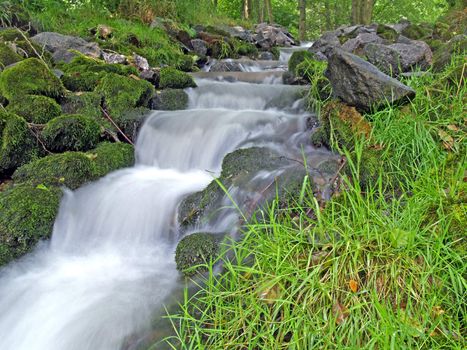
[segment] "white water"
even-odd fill
[[[220,170],[223,157],[229,152],[244,145],[265,144],[283,150],[287,147],[300,149],[300,136],[304,130],[303,116],[296,101],[301,88],[275,85],[199,81],[199,88],[190,90],[190,109],[185,111],[155,112],[148,119],[140,133],[136,147],[137,163],[135,167],[115,172],[96,182],[72,192],[65,191],[51,241],[40,245],[28,256],[0,270],[0,350],[118,350],[127,345],[129,337],[150,328],[150,321],[154,316],[163,312],[162,307],[180,283],[174,262],[174,251],[178,238],[176,208],[183,197],[205,187]]]

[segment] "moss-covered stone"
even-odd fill
[[[133,166],[135,161],[134,148],[132,145],[124,143],[113,143],[105,142],[100,144],[94,149],[88,152],[92,159],[95,165],[94,170],[95,177],[101,177],[111,172],[121,168],[124,168]]]
[[[27,123],[23,118],[8,112],[1,108],[0,109],[0,173],[8,172],[11,171],[35,158],[39,152],[36,139],[30,130]]]
[[[315,57],[313,53],[303,50],[305,51],[297,51],[292,54],[288,63],[288,70],[294,74],[296,74],[296,69],[298,65],[307,59],[311,60],[315,60]]]
[[[94,160],[92,155],[87,154],[80,152],[64,152],[66,153],[50,155],[36,160],[30,163],[24,165],[17,169],[13,175],[14,181],[20,183],[26,182],[34,186],[40,185],[51,186],[65,185],[73,190],[88,182],[94,180],[97,176]]]
[[[184,90],[180,89],[166,89],[157,93],[153,98],[151,102],[151,109],[158,110],[182,110],[187,108],[189,99],[187,94]]]
[[[399,34],[396,30],[389,26],[383,24],[379,24],[377,28],[377,35],[382,38],[391,43],[395,43],[397,40],[399,36]]]
[[[116,117],[113,117],[113,120],[131,141],[135,142],[137,135],[147,116],[151,111],[146,108],[141,107],[139,108],[129,109],[123,112]],[[119,140],[126,141],[122,136]]]
[[[29,122],[39,124],[44,124],[61,114],[61,108],[54,99],[45,96],[37,95],[25,95],[19,99],[15,99],[10,102],[7,108],[7,110],[22,117]]]
[[[0,192],[0,265],[5,264],[31,250],[39,240],[51,237],[54,222],[57,214],[62,193],[60,189],[53,187],[48,188],[32,186],[28,184],[22,184],[11,188],[4,192]]]
[[[148,82],[137,78],[120,76],[116,74],[111,73],[104,76],[100,81],[95,91],[101,94],[104,98],[105,104],[108,111],[112,117],[118,118],[123,112],[135,107],[147,107],[150,99],[154,94],[155,91],[153,86]]]
[[[324,73],[327,67],[327,62],[307,58],[296,66],[294,75],[299,78],[303,81],[310,85],[310,91],[311,97],[321,100],[327,100],[332,94],[332,89],[329,80],[325,77]]]
[[[6,28],[8,29],[4,29],[0,30],[0,41],[5,41],[3,42],[10,41],[15,41],[22,40],[26,37],[27,38],[29,37],[28,33],[22,31],[16,28]]]
[[[42,95],[54,98],[58,98],[64,94],[64,87],[60,81],[43,62],[35,58],[30,58],[20,62],[12,67],[5,69],[0,76],[0,91],[7,99],[12,100],[16,98],[20,98],[25,95]]]
[[[102,97],[100,94],[93,92],[84,92],[80,93],[76,93],[68,94],[62,99],[61,107],[64,114],[80,114],[97,120],[101,117],[102,113],[101,108]]]
[[[22,60],[22,57],[15,52],[11,47],[4,43],[0,43],[0,71],[4,69],[6,67],[14,63],[18,62]]]
[[[258,53],[258,49],[257,48],[254,44],[246,42],[240,41],[236,41],[234,44],[234,51],[237,57],[238,56],[247,56],[251,58],[253,58],[257,57]]]
[[[234,47],[233,46],[229,41],[222,39],[215,39],[210,42],[208,46],[208,55],[209,55],[214,58],[218,59],[222,59],[231,57],[235,55]]]
[[[425,40],[431,38],[433,34],[433,25],[427,23],[423,23],[421,24],[411,24],[404,28],[401,34],[404,36],[414,40]]]
[[[272,47],[270,50],[271,54],[272,53],[275,60],[279,60],[280,56],[280,49],[277,47]]]
[[[180,55],[177,61],[176,68],[184,72],[189,72],[193,71],[194,63],[194,57],[190,55]]]
[[[216,258],[219,250],[219,245],[215,238],[212,234],[204,233],[194,233],[182,239],[178,244],[176,250],[175,259],[178,270],[186,276],[192,276],[206,270],[206,266],[202,266]]]
[[[336,101],[331,101],[322,108],[320,116],[320,127],[312,136],[312,143],[316,146],[325,146],[333,150],[342,152],[346,150],[354,157],[350,161],[356,164],[360,162],[358,178],[362,187],[365,187],[377,178],[379,169],[383,168],[381,152],[378,148],[371,144],[371,133],[372,127],[361,115],[355,108]],[[360,160],[357,159],[355,153],[355,140],[363,137],[367,142],[364,144],[368,144],[363,151]],[[350,165],[345,168],[347,174],[352,175]]]
[[[434,52],[433,59],[433,67],[434,71],[439,72],[443,70],[451,61],[454,55],[464,55],[467,51],[467,35],[458,35],[445,44],[440,47]]]
[[[100,135],[100,127],[96,120],[82,115],[64,115],[59,117],[55,118],[48,122],[42,132],[43,139],[48,149],[55,152],[74,151],[85,151],[94,148],[98,143]]]
[[[72,59],[72,61],[68,64],[64,64],[62,68],[65,73],[83,73],[87,72],[102,73],[112,73],[125,76],[132,75],[130,74],[138,75],[138,71],[135,67],[119,64],[109,64],[101,60],[82,55],[78,55]]]
[[[73,92],[90,92],[94,90],[97,86],[102,78],[106,75],[106,73],[86,72],[75,72],[77,73],[64,74],[61,78],[63,85],[69,90]]]
[[[163,67],[160,72],[160,80],[159,84],[160,88],[165,89],[163,88],[183,89],[191,87],[197,87],[192,77],[188,74],[171,67]]]

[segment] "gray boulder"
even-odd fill
[[[88,42],[80,38],[61,34],[53,32],[42,32],[31,38],[32,42],[43,47],[48,51],[52,53],[52,57],[55,62],[64,61],[62,62],[68,63],[77,55],[69,50],[74,50],[91,57],[96,58],[100,58],[102,55],[102,51],[97,43]]]
[[[400,60],[402,71],[406,72],[417,66],[423,69],[427,69],[432,63],[433,54],[429,46],[425,42],[421,41],[411,40],[409,44],[398,43],[390,45],[389,47],[397,52],[400,56]]]
[[[381,44],[373,43],[368,43],[364,48],[363,53],[367,60],[378,68],[383,72],[391,76],[397,76],[401,71],[401,58],[399,52],[389,46]]]
[[[385,74],[373,65],[357,56],[339,49],[335,49],[328,53],[328,68],[325,74],[332,86],[334,96],[339,98],[346,103],[359,109],[365,111],[383,106],[388,103],[402,103],[407,101],[415,96],[415,91],[397,80]]]
[[[191,40],[191,45],[193,49],[193,51],[197,56],[202,57],[206,56],[208,50],[208,46],[206,41],[199,39],[195,39]]]
[[[224,60],[220,60],[215,62],[214,62],[210,68],[209,72],[241,72],[242,68],[241,63],[234,61]]]
[[[258,24],[255,30],[255,40],[258,46],[264,50],[268,50],[275,46],[284,46],[289,47],[296,44],[295,40],[289,32],[283,27],[276,25],[269,24],[265,23],[260,23],[262,24]]]
[[[342,45],[342,49],[348,52],[356,54],[361,55],[365,46],[366,45],[372,43],[382,44],[384,41],[383,39],[374,33],[361,33],[356,37],[347,41]]]

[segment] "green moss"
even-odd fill
[[[455,55],[461,55],[467,53],[467,36],[463,35],[460,35],[455,37],[451,40],[440,47],[434,52],[433,59],[433,67],[434,71],[439,72],[443,70],[451,61],[452,57]]]
[[[414,40],[425,40],[431,38],[433,34],[433,25],[425,23],[421,23],[423,24],[411,24],[402,31],[402,35]]]
[[[63,85],[69,90],[75,92],[90,92],[94,90],[99,83],[101,79],[105,76],[105,73],[87,72],[79,73],[64,74],[61,78]]]
[[[192,77],[188,74],[171,67],[163,67],[160,72],[160,80],[159,85],[162,89],[166,88],[181,89],[192,87],[197,87]]]
[[[193,56],[189,55],[180,55],[178,61],[177,59],[177,63],[176,68],[184,72],[189,72],[193,71],[194,63],[194,61]]]
[[[327,62],[323,61],[319,61],[312,59],[307,58],[297,65],[295,69],[295,76],[299,77],[310,84],[310,96],[318,100],[326,100],[330,97],[332,93],[332,89],[329,80],[325,77],[324,73],[327,67]]]
[[[39,153],[36,140],[24,119],[14,114],[7,112],[0,108],[0,173],[10,171],[34,159]]]
[[[139,73],[135,67],[118,64],[108,64],[101,60],[92,58],[83,55],[79,55],[74,57],[70,63],[62,66],[64,72],[69,74],[76,73],[94,72],[95,73],[113,73],[126,76],[132,74],[136,75]]]
[[[22,57],[19,55],[6,44],[0,42],[0,71],[6,67],[7,66],[20,61],[22,60]]]
[[[280,49],[277,47],[272,47],[270,50],[271,54],[272,53],[275,60],[279,60],[280,56]]]
[[[19,99],[15,99],[10,102],[7,108],[7,110],[24,118],[26,121],[38,124],[44,124],[61,114],[61,108],[54,99],[45,96],[35,95],[26,95]]]
[[[14,41],[23,40],[25,36],[26,37],[30,37],[27,33],[15,28],[8,28],[10,29],[6,29],[0,30],[0,41]]]
[[[184,90],[178,89],[166,89],[161,91],[155,96],[153,100],[152,109],[161,110],[182,110],[187,108],[189,98],[187,94]]]
[[[257,47],[253,44],[247,42],[239,41],[238,40],[234,42],[234,51],[237,57],[238,56],[247,56],[251,58],[254,58],[258,55],[258,51]]]
[[[41,58],[50,65],[52,62],[52,55],[42,47],[40,45],[36,44],[31,41],[27,40],[17,40],[19,41],[15,41],[15,45],[19,48],[25,53],[27,58]]]
[[[124,143],[111,143],[105,142],[98,145],[95,149],[88,152],[91,156],[95,164],[94,173],[98,178],[118,169],[134,166],[135,157],[134,156],[134,148],[132,145]]]
[[[121,76],[116,74],[110,73],[103,77],[97,86],[96,91],[104,96],[106,106],[112,117],[118,118],[123,112],[129,109],[139,107],[146,107],[154,93],[154,87],[147,81],[134,78]]]
[[[93,92],[82,92],[84,93],[72,94],[67,94],[62,101],[61,107],[64,114],[80,114],[97,120],[101,117],[102,113],[100,108],[101,104],[102,97],[100,94]]]
[[[0,265],[5,264],[14,259],[30,251],[40,239],[46,239],[51,236],[54,222],[57,214],[62,193],[60,189],[52,187],[50,188],[39,188],[26,184],[22,184],[0,193]]]
[[[216,39],[211,42],[208,46],[208,54],[212,57],[218,59],[222,59],[231,57],[235,56],[235,53],[233,45],[229,42],[223,39]]]
[[[4,70],[0,77],[0,90],[4,96],[10,100],[29,94],[34,95],[43,95],[54,98],[62,96],[64,92],[64,88],[60,81],[43,62],[35,58],[30,58],[20,62],[14,66]]]
[[[313,53],[303,50],[305,51],[297,51],[292,54],[288,63],[288,68],[289,72],[296,74],[296,67],[306,59],[315,60],[315,57]]]
[[[49,150],[57,152],[70,151],[83,151],[91,149],[98,143],[100,135],[100,126],[94,119],[80,115],[65,115],[53,119],[47,123],[42,132],[42,136],[46,145]]]
[[[218,243],[212,234],[204,233],[194,233],[182,239],[178,244],[176,250],[175,259],[178,270],[182,272],[186,276],[192,276],[198,273],[206,270],[205,266],[199,266],[207,263],[211,260],[216,258],[219,250],[219,245]]]
[[[383,24],[379,24],[377,28],[377,35],[386,40],[392,43],[396,42],[399,36],[399,33],[394,29],[388,26]]]
[[[114,121],[130,140],[135,141],[139,130],[150,111],[149,109],[141,107],[135,108],[124,111],[122,113],[115,117],[112,115]],[[121,139],[122,141],[126,141],[122,136]]]
[[[80,152],[66,152],[61,154],[50,155],[22,166],[16,170],[13,176],[14,181],[21,183],[26,182],[34,186],[42,184],[46,186],[52,186],[63,185],[75,189],[88,182],[93,180],[97,177],[93,157]]]

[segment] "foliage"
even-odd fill
[[[29,94],[34,95],[42,95],[54,98],[57,98],[63,95],[64,89],[60,81],[43,62],[35,58],[29,58],[3,71],[0,76],[0,91],[7,99],[12,100]]]
[[[54,99],[45,96],[35,95],[25,95],[20,98],[14,99],[8,104],[7,110],[22,117],[27,121],[37,124],[44,124],[61,114],[61,108]]]
[[[54,187],[48,188],[32,186],[28,184],[20,184],[0,193],[0,265],[5,264],[14,259],[30,251],[40,239],[45,239],[50,238],[56,215],[58,211],[60,199],[62,193],[60,189]]]
[[[49,150],[58,152],[71,151],[86,151],[96,146],[100,137],[100,127],[96,120],[87,116],[77,115],[63,115],[49,121],[45,126],[41,134],[44,141]]]
[[[10,113],[0,107],[0,173],[13,170],[19,166],[28,162],[36,157],[39,153],[37,148],[36,141],[25,120],[17,115]]]

